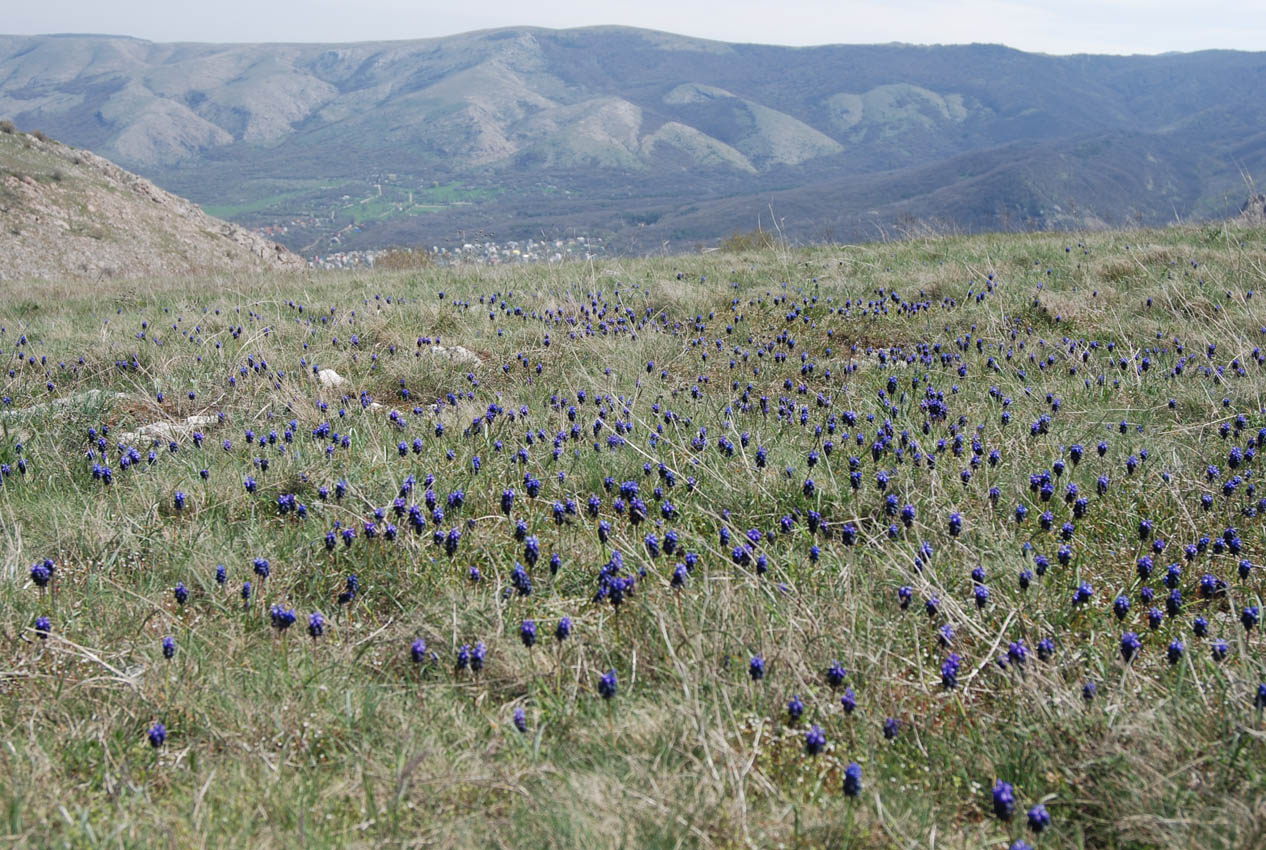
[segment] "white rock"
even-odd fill
[[[322,387],[338,387],[347,383],[346,379],[330,368],[318,371],[317,378]]]
[[[479,362],[480,358],[477,354],[470,350],[460,346],[453,346],[447,347],[439,345],[435,345],[430,349],[433,356],[446,356],[452,361],[460,363],[473,362]]]
[[[141,426],[136,432],[126,432],[120,435],[119,441],[125,444],[138,443],[143,440],[149,442],[156,440],[170,442],[189,436],[198,428],[212,425],[218,423],[218,417],[207,415],[193,415],[180,422],[161,422],[151,423]]]

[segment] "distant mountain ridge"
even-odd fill
[[[460,232],[483,231],[509,237],[587,226],[624,234],[630,243],[709,238],[752,225],[769,205],[793,235],[828,229],[840,238],[913,219],[952,221],[960,229],[1160,221],[1232,213],[1244,200],[1243,178],[1266,163],[1266,54],[1223,51],[1136,57],[1031,55],[999,46],[842,45],[800,48],[725,43],[645,30],[599,27],[571,30],[512,28],[423,40],[345,44],[159,44],[119,36],[0,36],[0,116],[92,149],[244,224],[279,224],[279,237],[295,248],[432,240]]]

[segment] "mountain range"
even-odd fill
[[[101,154],[232,221],[267,230],[291,249],[312,253],[338,249],[589,232],[632,252],[705,241],[761,226],[794,238],[858,239],[924,227],[970,230],[1146,224],[1222,216],[1239,208],[1253,174],[1266,174],[1266,53],[1215,51],[1153,56],[1043,55],[996,46],[833,45],[801,48],[725,43],[638,29],[603,27],[568,30],[511,28],[434,39],[347,44],[164,44],[107,35],[0,36],[0,117]]]

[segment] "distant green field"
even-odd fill
[[[344,185],[343,181],[334,180],[287,181],[300,184],[298,187],[236,204],[224,204],[202,205],[203,212],[215,217],[230,220],[247,215],[269,211],[278,212],[276,208],[284,206],[299,208],[306,206],[305,201],[339,188]]]

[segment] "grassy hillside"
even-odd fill
[[[5,121],[0,124],[0,266],[0,280],[81,278],[91,280],[113,277],[132,279],[166,275],[200,275],[249,269],[296,270],[305,267],[302,260],[279,245],[234,224],[208,216],[192,204],[90,152],[70,148],[38,132],[26,135]]]
[[[0,348],[9,365],[0,401],[4,592],[0,593],[0,766],[4,840],[16,846],[367,847],[413,846],[690,847],[1249,847],[1266,835],[1266,670],[1262,626],[1266,501],[1256,486],[1265,437],[1266,229],[1207,228],[993,236],[513,268],[455,267],[407,273],[156,281],[146,287],[7,284],[0,305]]]

